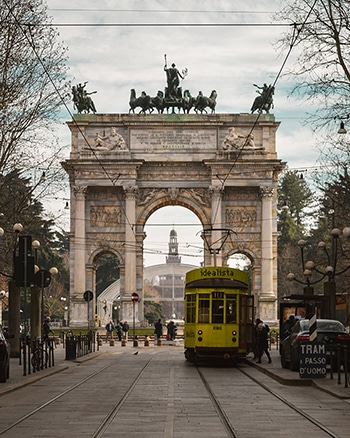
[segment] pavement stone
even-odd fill
[[[0,396],[4,394],[30,384],[34,381],[45,379],[52,375],[68,368],[76,366],[87,360],[92,360],[102,354],[113,352],[113,349],[134,349],[133,342],[129,340],[124,347],[119,341],[114,343],[114,346],[104,342],[102,346],[96,347],[96,351],[71,361],[66,359],[66,351],[63,344],[58,344],[54,352],[54,359],[55,365],[31,374],[24,375],[23,366],[19,364],[19,358],[11,358],[10,371],[10,378],[4,383],[0,383]],[[285,385],[302,386],[314,386],[341,399],[350,399],[350,387],[346,387],[344,373],[341,373],[340,382],[337,373],[333,373],[333,380],[327,372],[327,378],[315,379],[306,379],[298,377],[300,373],[281,368],[279,350],[273,346],[270,352],[272,360],[271,364],[267,363],[267,358],[263,356],[261,364],[257,364],[252,355],[248,355],[245,362],[253,367],[257,368],[274,379]],[[153,341],[146,347],[139,341],[138,350],[144,348],[161,348],[163,349],[175,347],[183,348],[183,341],[177,340],[173,342],[169,341],[163,341],[161,346],[155,345]]]

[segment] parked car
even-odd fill
[[[0,327],[0,383],[5,383],[7,378],[9,378],[10,364],[10,346],[8,342],[7,341],[7,336],[2,327],[1,325]]]
[[[300,346],[303,341],[309,341],[309,319],[303,319],[297,321],[293,327],[290,335],[281,341],[280,348],[281,364],[283,368],[289,368],[293,371],[299,371],[300,353]],[[329,353],[332,344],[334,345],[347,343],[350,349],[350,335],[346,330],[343,324],[336,320],[318,319],[316,320],[317,330],[317,341],[324,341],[326,345],[326,351]],[[337,349],[333,348],[333,363],[337,364]],[[327,362],[330,363],[330,355],[328,354]]]

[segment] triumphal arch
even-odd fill
[[[76,114],[68,124],[71,131],[71,154],[63,164],[70,178],[71,198],[71,306],[70,325],[75,326],[87,326],[87,303],[84,299],[84,291],[95,291],[95,259],[105,252],[113,253],[118,258],[120,266],[121,319],[132,319],[132,293],[137,293],[140,298],[137,308],[137,320],[143,319],[143,255],[144,227],[149,216],[159,208],[170,205],[184,206],[196,214],[205,230],[213,230],[209,237],[214,247],[224,229],[234,230],[233,238],[227,240],[220,251],[204,251],[204,265],[214,265],[223,266],[232,254],[243,253],[252,261],[252,290],[255,296],[257,315],[267,321],[277,321],[277,226],[276,193],[278,176],[284,167],[276,152],[276,132],[279,125],[272,114],[186,114],[172,112],[155,114]],[[94,316],[94,301],[89,306],[89,319],[91,324]]]

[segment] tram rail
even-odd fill
[[[107,400],[104,405],[105,413],[99,404],[90,426],[89,433],[82,435],[99,438],[113,434],[116,429],[130,422],[130,407],[141,400],[143,410],[150,416],[156,404],[157,383],[162,390],[169,381],[169,386],[163,394],[163,416],[161,424],[154,422],[154,427],[159,432],[163,427],[167,437],[175,436],[181,426],[186,433],[186,425],[183,419],[195,417],[201,426],[197,426],[197,433],[207,420],[205,416],[199,416],[200,409],[197,404],[197,400],[201,401],[201,407],[220,431],[219,437],[240,438],[246,436],[242,431],[243,423],[236,413],[236,408],[231,406],[232,395],[238,390],[234,387],[247,387],[245,395],[250,407],[250,397],[254,400],[258,384],[260,400],[269,397],[269,404],[274,405],[272,398],[276,399],[276,406],[279,411],[279,402],[284,405],[283,411],[287,418],[294,416],[294,420],[300,416],[314,428],[319,430],[319,436],[338,438],[346,436],[337,434],[332,428],[288,400],[280,391],[268,386],[266,374],[261,373],[260,369],[247,367],[243,365],[236,368],[195,366],[182,361],[182,352],[172,348],[155,350],[140,351],[140,355],[134,356],[139,351],[129,350],[125,356],[123,352],[113,358],[107,357],[101,364],[95,361],[93,373],[87,364],[84,377],[79,379],[79,374],[75,372],[75,382],[59,392],[59,385],[55,384],[57,392],[35,407],[27,412],[0,430],[0,436],[15,437],[17,432],[30,424],[40,425],[40,418],[54,412],[63,415],[62,407],[73,400],[77,400],[90,389],[98,386],[97,400],[101,400],[101,396],[108,386],[100,387],[107,377],[114,379],[116,369],[125,378],[111,391],[116,396]],[[79,422],[81,411],[76,415],[72,410],[72,418],[74,425]],[[143,427],[137,416],[135,413],[134,427]],[[160,376],[160,369],[165,371],[158,380],[153,380],[154,376]],[[68,427],[64,436],[72,436]],[[237,391],[237,402],[242,394]],[[232,385],[231,392],[225,391]],[[295,414],[288,414],[290,408]],[[258,403],[254,408],[260,410]],[[247,385],[247,378],[252,383]],[[263,396],[264,391],[270,395]],[[143,391],[148,388],[149,394]]]
[[[340,436],[332,431],[327,427],[322,424],[321,422],[314,418],[306,412],[287,400],[287,399],[276,392],[251,375],[242,368],[238,366],[238,370],[247,377],[262,388],[267,392],[272,395],[295,412],[299,414],[307,420],[325,433],[330,437],[335,438],[340,438]],[[235,427],[229,419],[226,413],[222,408],[220,403],[206,378],[203,373],[197,365],[197,370],[199,375],[218,414],[221,419],[223,424],[227,430],[229,438],[239,438],[239,435],[236,430]]]

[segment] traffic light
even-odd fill
[[[14,276],[16,283],[16,287],[27,287],[34,283],[34,257],[32,254],[32,241],[31,236],[19,236],[19,240],[17,249],[16,254],[14,258]]]

